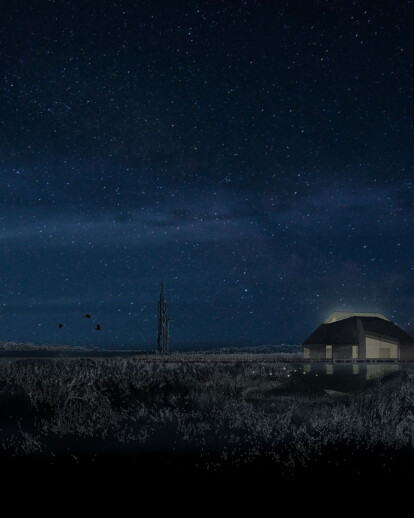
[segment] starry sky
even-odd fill
[[[294,0],[164,1],[89,0],[77,1],[18,0],[0,5],[0,340],[77,345],[155,349],[157,336],[157,304],[161,281],[165,280],[173,350],[224,345],[299,344],[334,310],[382,312],[410,333],[414,333],[414,188],[412,132],[413,120],[413,1]]]

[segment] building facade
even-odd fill
[[[303,344],[304,359],[336,360],[334,359],[361,360],[387,359],[394,360],[414,359],[414,338],[379,313],[363,313],[333,312],[310,336]]]

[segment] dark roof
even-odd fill
[[[365,333],[376,334],[398,339],[401,345],[414,345],[414,338],[409,334],[403,330],[393,323],[389,321],[377,318],[362,318],[361,321],[362,321]]]
[[[333,345],[346,344],[358,344],[358,320],[360,320],[365,333],[383,335],[381,336],[397,339],[401,345],[414,345],[414,338],[390,321],[375,317],[357,317],[355,316],[331,323],[320,325],[305,341],[302,345],[323,344],[329,344]]]

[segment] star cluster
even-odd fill
[[[361,2],[344,0],[188,2],[106,0],[78,2],[37,0],[30,2],[10,2],[0,7],[1,89],[0,120],[0,339],[114,347],[155,347],[157,300],[161,281],[165,279],[171,323],[171,348],[232,344],[301,343],[331,310],[380,311],[410,332],[414,324],[413,199],[412,142],[412,2]],[[103,329],[95,333],[96,321]]]

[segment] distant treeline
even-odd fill
[[[254,353],[258,354],[275,353],[281,353],[294,354],[302,352],[302,345],[276,344],[264,344],[266,345],[252,346],[228,346],[217,348],[202,349],[196,353],[213,354],[233,354]]]
[[[138,348],[128,349],[121,347],[111,349],[107,348],[76,346],[56,344],[42,344],[24,343],[9,341],[0,341],[0,357],[8,357],[12,351],[13,356],[20,357],[28,356],[27,352],[30,352],[30,357],[43,357],[66,356],[70,357],[77,356],[81,357],[92,356],[128,356],[134,354],[155,354],[157,350],[143,349]],[[178,353],[182,352],[188,354],[193,352],[199,354],[242,354],[246,353],[267,354],[278,353],[297,354],[302,352],[302,345],[274,344],[267,344],[256,346],[233,346],[217,347],[194,349],[189,348],[172,350],[172,353]]]

